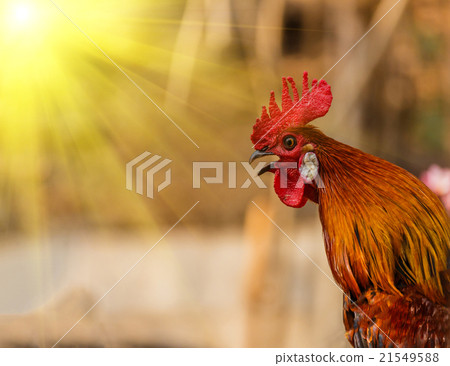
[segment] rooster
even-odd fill
[[[421,181],[405,170],[384,160],[332,139],[308,123],[328,113],[332,100],[331,87],[323,80],[313,80],[310,90],[306,71],[303,76],[303,87],[301,97],[292,78],[283,78],[282,104],[280,109],[272,91],[270,97],[269,108],[263,107],[261,117],[256,120],[251,137],[255,150],[250,159],[250,163],[256,159],[270,155],[278,155],[279,161],[270,163],[260,170],[259,175],[268,172],[274,173],[274,190],[284,205],[296,208],[303,207],[308,200],[318,204],[327,258],[333,277],[344,293],[343,317],[347,340],[355,347],[446,347],[450,345],[450,280],[450,220],[440,200]]]

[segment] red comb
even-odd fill
[[[262,114],[253,127],[253,132],[251,139],[256,149],[260,149],[270,144],[274,137],[289,127],[299,127],[305,125],[316,118],[324,116],[329,110],[332,100],[332,95],[330,86],[323,80],[318,83],[316,78],[312,82],[311,91],[309,91],[308,80],[308,73],[304,71],[303,78],[303,86],[301,99],[292,77],[282,78],[283,85],[282,96],[282,106],[281,111],[275,100],[275,95],[273,91],[271,93],[268,112],[266,107],[262,107]],[[293,99],[291,98],[288,83],[290,83],[293,95]]]

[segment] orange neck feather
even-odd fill
[[[450,250],[450,222],[441,202],[422,182],[405,170],[391,163],[329,138],[313,126],[306,126],[296,130],[317,147],[316,153],[320,163],[320,176],[326,188],[318,189],[319,210],[323,229],[326,252],[333,276],[346,293],[356,299],[367,289],[371,287],[392,293],[400,293],[403,287],[413,286],[433,301],[441,303],[445,302],[439,272],[447,270],[447,257]]]

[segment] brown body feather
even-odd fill
[[[433,302],[413,288],[404,289],[401,295],[397,295],[379,291],[369,290],[354,303],[350,302],[348,298],[344,298],[344,322],[347,332],[347,337],[354,347],[372,348],[377,347],[448,347],[450,314],[448,307]]]
[[[329,138],[311,125],[293,130],[315,146],[315,152],[320,162],[320,176],[325,188],[319,188],[314,200],[318,201],[325,242],[326,253],[333,276],[342,289],[355,303],[344,300],[344,321],[350,342],[357,346],[387,346],[393,342],[399,346],[447,346],[449,326],[448,289],[448,259],[450,248],[450,225],[449,218],[440,201],[422,182],[405,170],[391,163]]]

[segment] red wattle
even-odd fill
[[[303,207],[306,203],[308,199],[304,194],[305,185],[303,181],[300,176],[298,169],[287,169],[282,172],[288,176],[283,180],[280,173],[280,169],[276,169],[275,173],[274,182],[274,188],[276,193],[282,202],[288,206],[292,207],[297,208]]]

